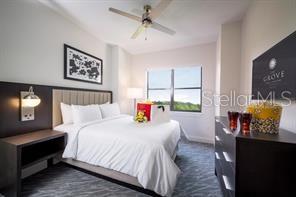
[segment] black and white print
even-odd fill
[[[88,82],[93,83],[102,84],[102,72],[103,62],[101,59],[74,48],[65,44],[64,47],[64,59],[65,57],[64,64],[65,69],[64,71],[65,79],[69,79]]]

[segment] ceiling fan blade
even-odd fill
[[[137,15],[142,16],[143,14],[143,10],[137,9],[132,9],[131,12]]]
[[[132,36],[132,37],[130,38],[135,39],[146,29],[144,25],[140,25],[136,31]]]
[[[155,19],[160,16],[162,12],[166,9],[171,2],[173,0],[161,0],[161,2],[154,8],[152,8],[151,13],[150,15],[151,19]]]
[[[112,8],[110,6],[109,11],[110,11],[115,13],[129,18],[140,22],[142,21],[142,18],[128,13],[114,8]]]
[[[175,31],[168,28],[164,26],[157,23],[153,22],[151,26],[151,27],[155,29],[171,35],[174,35],[176,32]]]

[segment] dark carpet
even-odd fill
[[[28,178],[23,181],[22,196],[45,197],[66,197],[79,196],[84,197],[89,196],[112,197],[110,196],[121,197],[144,197],[148,195],[139,192],[117,184],[85,173],[62,164],[58,164],[40,172]],[[217,197],[222,196],[219,186],[219,184],[214,174],[214,150],[212,145],[187,141],[183,139],[180,143],[176,160],[176,164],[180,167],[182,173],[178,180],[173,196],[176,197]]]

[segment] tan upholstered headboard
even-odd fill
[[[57,89],[53,89],[52,91],[53,101],[53,105],[52,124],[53,128],[58,125],[62,124],[62,119],[60,107],[60,103],[62,102],[66,104],[82,105],[97,104],[102,104],[108,102],[112,103],[112,92],[108,91],[103,91],[73,90]]]

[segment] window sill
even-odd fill
[[[172,111],[170,112],[172,116],[180,116],[184,117],[185,116],[190,117],[194,117],[199,116],[203,114],[203,112],[195,112],[181,111]]]
[[[193,111],[179,110],[171,110],[171,112],[177,112],[190,113],[202,113],[202,111]]]

